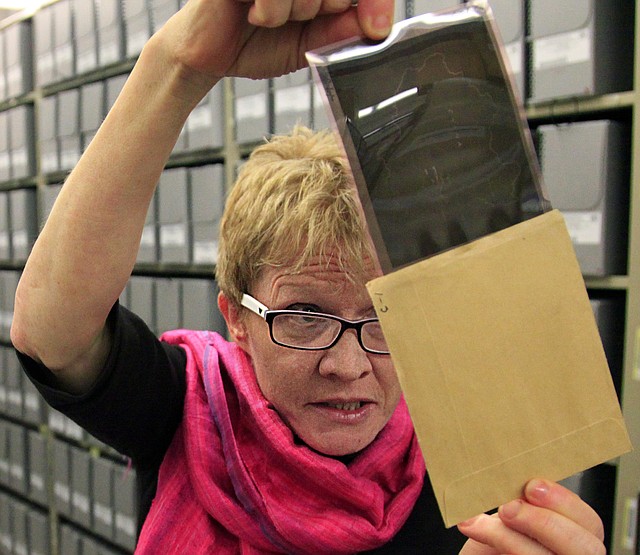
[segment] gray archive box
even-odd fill
[[[141,237],[137,257],[137,262],[149,262],[147,263],[157,262],[159,258],[158,249],[158,225],[157,214],[158,194],[156,191],[148,208],[146,218]]]
[[[98,12],[98,35],[99,39],[98,56],[98,61],[100,66],[104,66],[121,61],[125,58],[125,40],[122,7],[121,0],[100,0]]]
[[[10,484],[9,463],[10,458],[9,449],[9,428],[10,424],[5,420],[0,418],[0,483],[6,486]]]
[[[0,260],[8,260],[11,258],[10,247],[10,230],[9,223],[8,200],[8,192],[0,191]]]
[[[621,395],[624,340],[625,303],[622,297],[613,296],[602,298],[593,298],[590,300],[605,353],[612,376],[613,381],[619,400]]]
[[[269,95],[268,80],[255,80],[240,78],[234,78],[234,118],[236,129],[236,138],[239,143],[260,141],[269,134]]]
[[[583,275],[600,276],[626,273],[628,222],[628,153],[629,149],[626,127],[618,122],[606,120],[541,126],[537,129],[538,153],[551,204],[562,212],[569,231]]]
[[[54,4],[52,4],[53,16],[53,38],[54,60],[54,79],[57,81],[71,77],[75,74],[75,57],[73,37],[72,8],[71,0],[59,0]]]
[[[83,74],[98,67],[97,5],[95,0],[73,0],[74,32],[75,56],[75,74]]]
[[[0,182],[9,180],[11,176],[11,157],[9,139],[9,111],[4,111],[0,113]]]
[[[62,184],[51,184],[53,185],[48,185],[40,190],[42,202],[43,215],[45,220],[47,219],[50,213],[54,203],[57,198],[62,187]]]
[[[187,172],[187,168],[176,168],[163,171],[158,186],[158,218],[160,257],[160,262],[179,263],[188,263],[190,254],[189,249],[188,231]]]
[[[80,125],[80,89],[71,89],[58,93],[58,108],[59,112],[58,127],[58,137],[60,148],[60,163],[61,169],[68,170],[76,166],[81,154]]]
[[[491,0],[490,5],[492,9],[499,32],[502,39],[517,94],[523,99],[525,92],[526,60],[525,0]]]
[[[16,555],[29,555],[29,538],[27,522],[27,514],[28,510],[26,505],[16,499],[17,500],[13,500],[11,510],[13,514],[12,521],[13,549],[12,553]]]
[[[28,484],[27,480],[28,472],[28,467],[26,445],[26,428],[19,425],[12,425],[9,428],[9,477],[11,489],[23,495],[27,495],[28,491]]]
[[[45,6],[36,11],[32,18],[33,28],[33,41],[35,72],[34,70],[36,85],[41,86],[50,83],[54,80],[54,75],[55,67],[54,63],[53,24],[53,13],[52,6]]]
[[[629,47],[633,40],[634,2],[605,0],[568,0],[564,2],[553,0],[530,0],[530,43],[531,63],[529,96],[532,100],[539,101],[560,97],[608,93],[632,89],[633,49]]]
[[[122,467],[116,469],[114,473],[115,528],[115,542],[126,549],[132,549],[136,546],[138,525],[137,520],[136,483],[136,475],[134,471]]]
[[[6,363],[5,363],[8,347],[0,347],[0,415],[7,414],[7,398],[6,379],[6,375],[5,371]],[[0,483],[3,483],[2,479],[0,479]]]
[[[33,130],[34,126],[34,113],[33,106],[27,105],[22,105],[8,111],[9,116],[10,136],[11,179],[19,179],[35,175],[35,142]]]
[[[5,374],[5,384],[7,397],[6,404],[6,413],[15,418],[20,420],[23,416],[23,407],[24,403],[23,394],[23,375],[16,356],[11,352],[6,352],[4,360],[6,366],[4,370]]]
[[[213,264],[217,263],[218,243],[218,230],[225,199],[224,186],[224,166],[220,164],[214,164],[189,169],[189,204],[191,208],[191,224],[192,244],[191,261],[196,264]]]
[[[67,517],[71,517],[71,497],[70,474],[70,448],[68,444],[59,440],[55,440],[53,450],[53,463],[54,468],[53,479],[53,490],[54,504],[57,512]]]
[[[129,58],[139,54],[151,35],[151,15],[148,3],[148,0],[124,0],[124,21],[126,37],[126,53]]]
[[[5,34],[4,30],[0,30],[0,100],[5,100],[8,96],[7,90],[6,73],[6,58],[5,53],[6,49],[5,44]]]
[[[151,14],[152,28],[154,32],[161,28],[168,20],[173,15],[177,12],[180,6],[178,0],[149,0]]]
[[[218,289],[215,281],[203,279],[184,279],[182,282],[182,312],[183,316],[182,327],[189,329],[206,330],[216,331],[224,335],[225,326],[224,321],[217,307],[217,297]]]
[[[27,20],[12,24],[4,29],[5,62],[6,94],[9,98],[16,97],[31,91],[33,84],[32,54],[31,50],[32,46],[31,27],[30,21]]]
[[[44,513],[34,510],[29,510],[27,514],[27,524],[29,532],[29,555],[49,555],[51,546],[50,537],[50,530],[48,516]]]
[[[186,122],[186,142],[185,147],[189,150],[196,150],[208,148],[221,148],[224,143],[224,99],[222,83],[218,83],[209,92],[190,114]]]
[[[83,526],[89,528],[92,526],[92,472],[91,455],[86,451],[71,446],[70,451],[71,502],[71,517],[74,521]]]
[[[129,303],[128,308],[142,319],[152,330],[156,330],[154,299],[155,279],[151,277],[141,276],[132,276],[129,280],[127,287],[129,291]]]
[[[180,280],[169,278],[157,278],[155,284],[156,330],[158,335],[166,331],[181,328],[182,326],[181,301],[181,285]]]
[[[12,256],[14,260],[26,260],[37,235],[36,206],[36,190],[32,189],[18,189],[9,192],[9,202],[11,229]]]
[[[454,8],[462,2],[454,0],[414,0],[412,9],[408,10],[408,15],[416,15],[433,12]]]
[[[11,500],[8,495],[0,492],[0,547],[3,553],[12,553],[13,542],[12,525],[12,521]]]
[[[114,540],[114,504],[113,485],[114,465],[111,461],[101,458],[92,458],[92,485],[91,490],[92,494],[93,514],[93,530],[101,536],[110,540]]]
[[[273,104],[273,123],[271,127],[274,133],[278,134],[289,133],[298,122],[307,127],[311,126],[312,114],[312,91],[310,71],[308,67],[271,80]]]
[[[45,437],[35,431],[30,430],[28,433],[28,447],[27,451],[29,464],[28,489],[29,498],[45,507],[48,502],[48,487],[47,478],[48,474],[47,461],[48,459],[46,441]]]
[[[126,82],[128,78],[129,74],[123,74],[107,79],[105,82],[105,114],[109,111],[115,102]]]
[[[105,87],[104,80],[84,85],[80,88],[80,128],[81,148],[83,152],[86,149],[98,130],[105,116]]]
[[[58,131],[58,95],[52,95],[43,98],[40,104],[38,115],[38,136],[40,167],[41,172],[46,174],[60,170]]]
[[[80,533],[68,524],[62,524],[59,528],[59,539],[58,543],[59,547],[59,553],[66,555],[83,555],[82,548],[82,537]]]

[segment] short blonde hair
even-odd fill
[[[242,167],[236,182],[229,194],[221,223],[216,278],[220,288],[230,300],[238,305],[243,293],[248,292],[264,267],[290,265],[295,273],[313,258],[327,256],[330,248],[339,252],[338,262],[350,279],[361,279],[364,274],[364,260],[372,255],[369,237],[362,216],[350,170],[333,134],[327,131],[315,133],[305,127],[297,126],[290,135],[277,136],[256,148]]]

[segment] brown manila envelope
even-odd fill
[[[559,480],[620,455],[631,448],[581,273],[561,214],[554,210],[373,280],[368,284],[411,414],[445,525],[450,526],[520,496],[527,479],[538,477]]]

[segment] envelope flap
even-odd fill
[[[594,466],[619,455],[616,449],[612,449],[612,445],[623,445],[628,443],[626,427],[621,419],[611,418],[595,423],[522,453],[500,463],[477,471],[470,475],[461,478],[445,487],[442,497],[438,498],[445,525],[450,526],[483,512],[489,507],[495,507],[508,500],[522,496],[522,485],[532,478],[539,476],[543,476],[551,480],[561,480],[576,472],[574,460],[566,457],[566,452],[579,453],[583,458],[585,468]],[[469,495],[469,491],[475,491],[474,495]],[[531,473],[531,469],[535,469],[535,473]]]

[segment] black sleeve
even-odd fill
[[[67,393],[57,388],[54,374],[47,368],[21,353],[17,354],[27,375],[43,396],[47,403],[70,418],[98,439],[132,459],[135,465],[141,468],[157,466],[162,459],[182,417],[186,385],[185,377],[186,355],[182,349],[159,341],[141,319],[126,309],[116,304],[110,314],[107,324],[112,327],[114,342],[106,364],[98,379],[89,392],[80,396]]]

